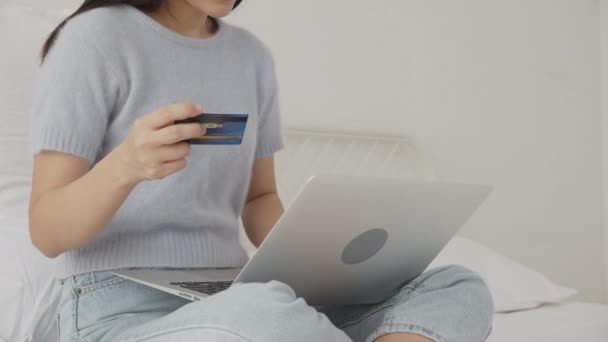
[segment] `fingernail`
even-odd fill
[[[195,108],[198,112],[201,112],[203,108],[202,105],[198,104],[197,105],[196,103]]]

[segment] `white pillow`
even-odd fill
[[[0,156],[0,173],[15,175],[31,175],[31,157],[28,150],[29,115],[31,106],[32,80],[39,63],[39,52],[44,40],[56,25],[69,13],[65,10],[46,11],[35,8],[2,2],[0,6],[0,40],[3,44],[2,55],[0,62],[0,120]]]
[[[27,211],[31,179],[32,157],[29,153],[28,144],[29,117],[33,76],[38,64],[38,54],[44,39],[61,20],[69,14],[67,10],[44,10],[3,1],[0,4],[0,40],[3,44],[2,57],[0,61],[0,129],[0,308],[0,341],[21,341],[26,339],[23,332],[32,320],[33,308],[40,292],[46,289],[52,269],[52,261],[45,258],[31,245],[27,227]],[[48,326],[47,321],[41,322]]]
[[[0,306],[3,310],[0,310],[0,340],[13,341],[19,340],[22,325],[23,313],[23,309],[26,305],[25,301],[27,285],[19,275],[22,273],[21,269],[23,268],[22,261],[17,256],[16,238],[21,239],[24,235],[18,236],[4,232],[0,236],[0,259],[3,263],[0,267]]]
[[[33,328],[34,319],[40,320],[40,312],[45,311],[45,302],[51,302],[58,296],[47,297],[41,296],[51,284],[51,278],[54,265],[53,261],[42,256],[31,244],[29,235],[22,231],[27,225],[24,219],[18,222],[6,221],[0,221],[3,228],[8,227],[12,229],[0,231],[0,308],[0,340],[13,341],[25,341]],[[40,329],[51,326],[54,312],[43,318],[42,322],[35,324],[35,326],[40,325]],[[44,341],[39,338],[32,341]],[[53,291],[58,294],[58,289]]]
[[[468,268],[478,273],[487,284],[492,294],[495,306],[495,312],[506,312],[530,309],[538,307],[544,304],[559,303],[575,295],[577,291],[573,289],[560,286],[554,283],[542,274],[520,264],[513,260],[501,255],[482,245],[469,239],[455,236],[447,245],[431,264],[429,268],[438,267],[451,264],[457,264]]]

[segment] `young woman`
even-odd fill
[[[398,341],[483,341],[491,330],[492,302],[488,291],[480,277],[461,267],[447,267],[423,273],[386,302],[370,305],[313,308],[294,296],[294,292],[282,282],[240,285],[193,304],[182,299],[112,275],[109,270],[124,268],[171,268],[240,267],[247,258],[237,239],[240,216],[251,241],[258,246],[284,211],[276,190],[273,154],[283,147],[274,64],[268,49],[249,32],[220,20],[241,2],[233,0],[88,0],[53,33],[43,48],[43,61],[36,83],[32,114],[33,184],[30,205],[30,231],[33,244],[48,257],[59,257],[57,275],[63,289],[57,320],[60,341]],[[184,140],[205,134],[206,128],[198,124],[174,124],[178,120],[202,113],[249,113],[249,120],[242,146],[189,146]]]

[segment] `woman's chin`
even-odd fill
[[[221,18],[229,15],[232,11],[232,7],[217,5],[216,8],[212,8],[210,9],[206,12],[208,16],[216,18]]]

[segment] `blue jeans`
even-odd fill
[[[306,342],[315,341],[361,341],[370,342],[383,335],[395,332],[409,332],[422,335],[438,342],[469,342],[484,341],[490,333],[493,311],[493,304],[489,291],[479,276],[460,266],[448,266],[427,271],[404,286],[397,295],[379,304],[317,307],[308,306],[303,299],[296,297],[290,287],[280,282],[237,284],[225,291],[195,303],[115,276],[109,272],[95,272],[74,276],[64,281],[61,302],[57,319],[60,342],[77,341],[93,342],[104,341],[155,342],[166,341],[247,342],[280,341]]]

